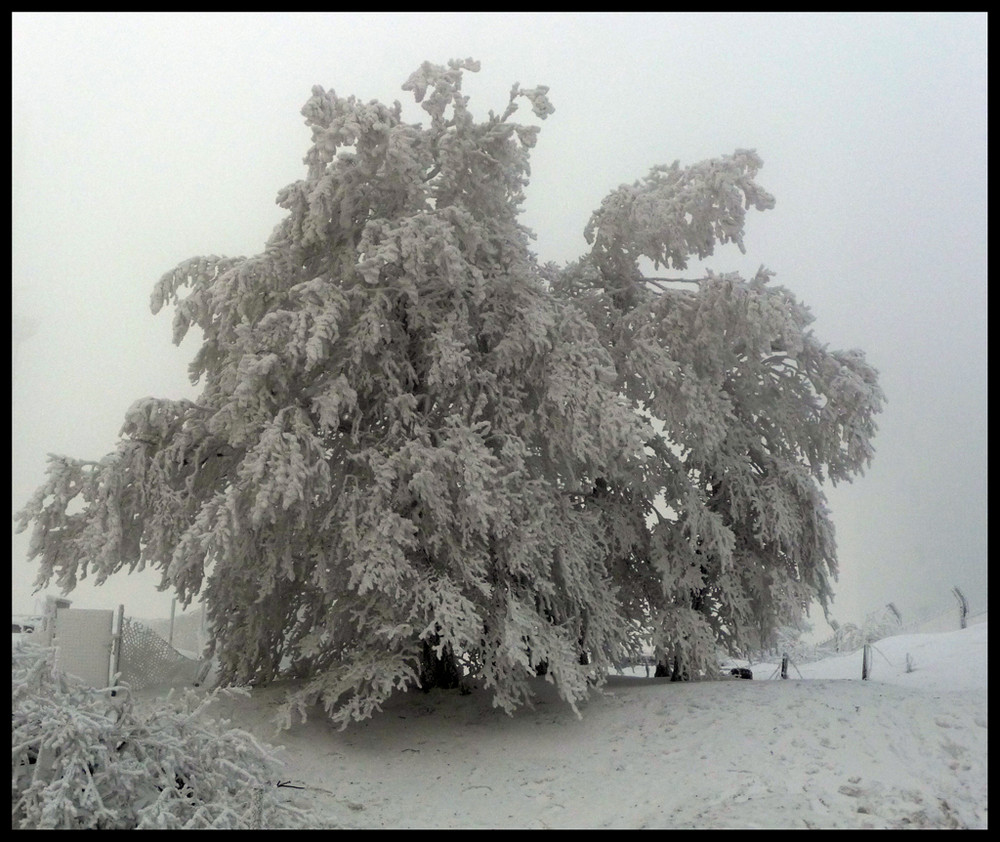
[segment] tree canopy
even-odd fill
[[[509,712],[530,699],[532,678],[544,672],[574,708],[612,667],[647,645],[678,675],[711,671],[720,645],[734,652],[761,646],[777,628],[798,622],[815,599],[826,609],[836,571],[834,532],[821,483],[851,479],[870,462],[882,392],[861,351],[832,352],[813,338],[810,312],[763,269],[747,281],[733,273],[692,279],[653,277],[643,266],[680,270],[725,242],[743,246],[745,210],[773,208],[774,200],[755,180],[762,161],[747,150],[684,168],[675,162],[609,194],[585,228],[591,250],[570,265],[539,264],[519,216],[539,127],[511,120],[524,100],[540,120],[554,112],[544,88],[513,87],[504,111],[477,122],[462,91],[463,72],[479,70],[472,59],[420,67],[404,84],[429,117],[428,125],[405,122],[400,104],[365,103],[316,86],[302,112],[312,133],[305,178],[278,192],[286,216],[256,257],[194,257],[165,275],[153,289],[152,312],[172,304],[176,344],[196,325],[204,336],[189,373],[203,389],[197,402],[144,397],[128,409],[117,448],[98,463],[52,456],[46,481],[18,516],[19,530],[34,525],[29,555],[40,562],[39,587],[152,566],[183,601],[205,600],[223,682],[238,684],[290,675],[304,679],[291,702],[301,712],[318,700],[341,725],[371,715],[393,691],[472,676]]]

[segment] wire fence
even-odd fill
[[[172,647],[155,631],[139,621],[129,617],[123,617],[121,623],[120,654],[118,665],[121,681],[130,685],[133,690],[142,690],[161,685],[194,684],[198,677],[202,662],[187,657]]]
[[[903,634],[936,633],[955,631],[987,620],[988,612],[986,606],[975,612],[970,612],[968,602],[961,590],[956,587],[952,592],[956,600],[951,606],[924,613],[911,619],[905,618],[893,603],[888,603],[882,610],[870,613],[861,625],[846,623],[837,627],[833,635],[812,647],[810,653],[798,652],[800,661],[819,659],[834,654],[854,651],[888,637]]]

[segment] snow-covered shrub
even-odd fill
[[[192,691],[152,702],[138,703],[126,687],[93,689],[53,668],[53,650],[22,642],[12,647],[12,829],[103,828],[107,829],[302,827],[309,815],[281,799],[287,791],[276,788],[278,762],[271,747],[257,742],[249,733],[227,727],[229,721],[209,718],[204,711],[217,693],[200,696]]]
[[[802,664],[817,660],[819,656],[815,645],[802,640],[804,634],[812,631],[812,625],[806,622],[802,622],[797,625],[784,625],[777,629],[774,634],[773,645],[759,653],[760,660],[768,660],[772,657],[788,655],[792,662]]]
[[[833,654],[851,652],[861,649],[866,644],[873,643],[901,632],[902,628],[900,616],[894,607],[886,606],[886,609],[869,613],[861,626],[850,623],[839,624],[834,627],[835,631],[833,637],[817,646],[818,657],[827,657]]]

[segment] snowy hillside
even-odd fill
[[[277,736],[270,723],[284,690],[277,686],[254,690],[251,697],[219,701],[217,713],[272,743],[284,744],[287,778],[304,788],[295,794],[330,817],[331,826],[366,828],[987,828],[987,622],[962,631],[894,637],[876,643],[872,680],[861,682],[861,653],[803,665],[786,680],[767,680],[778,665],[754,664],[754,680],[681,683],[635,676],[614,676],[577,719],[540,678],[536,706],[511,718],[490,708],[486,693],[414,692],[393,699],[381,716],[337,732],[318,711],[307,722]]]

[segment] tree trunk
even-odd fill
[[[691,679],[686,668],[683,667],[677,655],[674,659],[673,669],[671,677],[671,681],[687,681]]]
[[[461,671],[450,647],[446,646],[440,658],[434,650],[436,640],[422,642],[422,649],[420,679],[421,689],[426,692],[433,688],[452,689],[459,687],[462,678]]]

